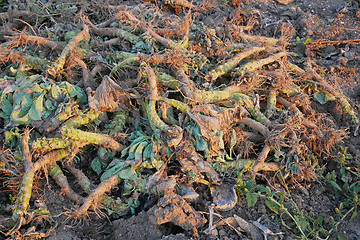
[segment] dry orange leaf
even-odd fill
[[[278,3],[286,5],[292,2],[292,0],[277,0]]]

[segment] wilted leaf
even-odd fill
[[[144,161],[146,159],[150,159],[151,157],[151,155],[153,151],[153,147],[152,143],[149,143],[145,148],[143,152],[143,157]]]
[[[141,142],[138,146],[135,151],[135,164],[136,164],[142,160],[143,158],[143,151],[146,146],[150,144],[146,141],[142,141],[144,142]]]
[[[158,203],[153,207],[149,211],[150,221],[156,225],[160,225],[169,222],[181,227],[184,229],[189,231],[203,226],[206,222],[205,218],[191,207],[183,198],[179,196],[174,193],[166,193],[164,197],[160,199]]]
[[[131,132],[131,133],[128,139],[131,143],[132,142],[137,138],[144,135],[143,133],[139,131],[134,131],[136,132]]]
[[[87,101],[87,96],[83,90],[79,87],[71,84],[67,82],[63,82],[59,84],[59,87],[62,88],[66,89],[66,90],[70,97],[75,99],[77,103],[82,104],[86,103]]]
[[[276,204],[272,201],[268,199],[265,199],[265,203],[268,208],[277,214],[279,214],[278,208]]]
[[[248,192],[247,194],[246,192],[246,197],[248,205],[248,207],[250,207],[256,204],[256,203],[258,199],[258,195],[254,193]]]
[[[11,94],[4,94],[4,92],[1,96],[0,103],[0,108],[2,111],[2,112],[0,111],[0,117],[4,118],[5,119],[9,119],[11,114],[13,110],[12,99]]]
[[[102,175],[100,179],[102,181],[106,180],[107,179],[112,176],[116,175],[117,174],[128,165],[123,161],[116,159],[114,159],[109,165],[108,167]]]
[[[56,108],[49,99],[46,99],[44,105],[47,110],[52,111],[56,109]],[[44,116],[45,118],[47,117],[45,116]]]
[[[28,113],[31,120],[41,120],[42,114],[44,107],[44,93],[43,93],[35,99],[34,102],[30,108]]]
[[[197,126],[193,128],[192,129],[192,134],[195,138],[196,142],[196,150],[199,151],[204,151],[208,150],[208,145],[204,138],[201,136],[199,127]]]
[[[320,103],[320,104],[324,104],[328,102],[329,101],[335,100],[335,97],[332,95],[326,92],[318,92],[314,94],[314,99]]]
[[[236,206],[238,198],[235,189],[234,185],[225,183],[221,183],[220,185],[214,185],[210,187],[210,191],[213,199],[214,207],[215,209],[223,211],[227,211],[232,209]]]
[[[350,218],[349,222],[350,221],[351,221],[356,218],[357,214],[357,211],[355,210]]]
[[[0,90],[1,89],[2,89],[1,94],[0,102],[2,102],[4,97],[11,95],[8,93],[12,93],[18,89],[18,87],[13,84],[12,84],[8,81],[4,81],[4,82],[0,82]],[[1,84],[2,83],[3,83],[6,82],[8,84]]]
[[[219,135],[222,131],[227,130],[234,124],[245,116],[246,112],[243,108],[240,107],[230,108],[223,111],[212,105],[201,105],[196,108],[196,110],[212,115],[210,116],[203,115],[197,112],[193,113],[188,112],[188,115],[196,122],[200,129],[201,135],[208,141],[209,145],[209,149],[213,155],[222,155],[224,152],[224,146],[220,146],[223,144],[221,134]]]
[[[58,85],[54,84],[51,88],[50,93],[51,97],[56,100],[59,101],[64,97],[64,93],[62,92],[60,87]]]
[[[136,180],[137,178],[137,174],[135,170],[133,168],[129,167],[127,168],[122,170],[118,173],[118,177],[121,179],[128,180]]]
[[[148,167],[151,168],[159,169],[165,164],[164,161],[163,161],[160,159],[154,158],[150,158],[152,159],[151,164],[152,165]]]
[[[93,159],[91,163],[91,167],[98,175],[101,173],[102,169],[102,166],[105,164],[97,157]]]
[[[44,80],[44,76],[37,74],[32,75],[28,76],[26,72],[26,75],[21,76],[17,76],[16,79],[17,85],[21,88],[27,87],[33,84],[34,83],[39,82]]]
[[[121,152],[121,156],[122,158],[127,154],[130,147],[129,145],[128,147],[124,148]]]
[[[202,174],[199,173],[205,173],[208,178],[212,184],[217,184],[220,180],[218,173],[214,170],[210,163],[206,161],[204,161],[203,157],[198,153],[196,151],[193,145],[187,145],[183,150],[181,154],[178,158],[184,172],[188,172],[193,174],[193,176],[191,177],[194,181],[201,182],[204,180]]]
[[[12,131],[7,131],[4,133],[5,137],[5,141],[4,142],[7,147],[12,148],[19,145],[21,138],[22,137],[20,133],[18,128],[16,128]]]
[[[3,110],[6,108],[2,116],[9,116],[12,121],[23,124],[29,124],[33,121],[39,121],[48,117],[54,111],[60,109],[61,103],[54,104],[58,107],[54,106],[53,100],[60,102],[65,102],[70,98],[74,98],[79,103],[83,103],[87,102],[87,97],[85,93],[82,89],[67,82],[63,82],[58,85],[51,83],[45,81],[43,76],[40,75],[24,76],[17,83],[17,87],[12,85],[8,86],[8,89],[4,89],[1,96],[0,106]],[[9,94],[4,95],[5,90]],[[42,81],[42,83],[37,83]]]
[[[144,134],[138,135],[140,134],[135,134],[131,136],[138,136],[140,137],[135,138],[130,145],[128,149],[128,153],[129,153],[127,160],[131,160],[135,158],[135,154],[136,150],[138,147],[142,142],[146,142],[152,138],[150,136],[142,135]]]
[[[120,86],[116,83],[109,77],[105,75],[102,82],[95,91],[94,98],[99,102],[100,106],[100,110],[103,111],[115,111],[120,110],[124,111],[129,110],[127,106],[128,106],[128,99],[125,92],[121,90]]]
[[[26,124],[30,123],[30,118],[28,114],[28,111],[32,104],[32,98],[31,94],[24,94],[24,92],[22,91],[18,94],[20,95],[18,99],[17,97],[14,103],[14,107],[11,116],[11,120],[15,122]]]
[[[204,151],[208,150],[208,145],[204,138],[200,137],[196,139],[196,150],[199,151]]]

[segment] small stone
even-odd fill
[[[344,57],[350,59],[354,59],[356,54],[357,53],[350,51],[348,51],[344,53]]]
[[[217,229],[215,228],[211,230],[211,235],[215,236],[219,236],[219,233]]]
[[[320,195],[326,191],[326,189],[325,188],[321,186],[322,187],[320,187],[315,190],[315,194],[316,196]]]
[[[227,234],[225,230],[221,229],[219,232],[219,236],[222,237],[226,236]]]
[[[348,60],[347,58],[343,57],[339,57],[338,61],[341,65],[345,66],[347,64]]]

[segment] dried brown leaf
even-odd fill
[[[277,2],[281,4],[286,5],[292,2],[292,0],[276,0]]]
[[[218,155],[223,154],[224,150],[218,143],[222,140],[216,133],[230,129],[232,125],[233,125],[241,119],[243,119],[246,114],[246,110],[239,106],[222,111],[214,105],[207,104],[209,105],[201,105],[194,108],[196,110],[210,115],[212,116],[206,116],[196,112],[192,113],[188,113],[191,118],[197,123],[203,136],[209,143],[209,149],[213,155]]]
[[[206,219],[198,213],[181,197],[172,192],[168,192],[164,197],[159,200],[158,204],[148,211],[152,212],[151,213],[149,218],[152,223],[159,225],[166,223],[171,222],[176,225],[179,226],[188,231],[201,227],[206,223]]]
[[[95,91],[94,98],[99,102],[100,106],[100,110],[103,111],[110,111],[108,112],[117,111],[129,111],[129,100],[126,95],[126,92],[122,90],[118,84],[109,77],[105,75],[102,82]]]

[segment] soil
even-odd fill
[[[310,43],[320,39],[342,40],[360,39],[360,2],[355,0],[301,0],[286,1],[256,0],[230,1],[219,0],[216,8],[212,8],[204,12],[199,12],[196,21],[202,21],[207,25],[216,28],[234,12],[236,6],[240,14],[252,14],[257,17],[258,23],[252,30],[252,34],[270,37],[279,37],[281,23],[290,23],[296,31],[295,36],[288,47],[288,51],[292,52],[291,61],[301,66],[305,63],[305,59],[309,56],[328,73],[332,73],[342,80],[340,85],[344,93],[351,101],[359,117],[360,95],[360,45],[346,42],[317,48],[306,47],[303,43],[311,38]],[[136,210],[134,215],[128,215],[119,219],[108,218],[102,213],[91,213],[87,218],[76,221],[70,219],[64,212],[73,210],[76,206],[62,194],[60,189],[50,178],[48,185],[44,179],[43,195],[45,203],[52,216],[47,225],[42,226],[45,233],[51,226],[54,231],[47,239],[113,239],[117,240],[128,239],[136,240],[151,239],[248,239],[247,234],[240,235],[227,225],[219,226],[211,234],[207,234],[208,223],[196,231],[187,225],[168,223],[158,225],[151,219],[157,203],[157,199],[145,198],[153,204],[142,204]],[[303,209],[313,218],[324,216],[323,225],[328,230],[330,226],[331,218],[336,218],[335,210],[345,198],[339,197],[339,193],[319,180],[311,183],[304,187],[292,187],[289,191],[299,209]],[[278,235],[268,235],[267,239],[294,239],[299,235],[294,226],[285,227],[280,217],[265,206],[265,200],[261,199],[253,206],[248,208],[246,197],[239,196],[237,207],[229,211],[215,211],[214,222],[236,215],[250,222],[257,221]],[[314,102],[312,107],[319,112],[326,113],[338,129],[345,129],[350,127],[346,117],[342,115],[335,103],[331,101],[323,105]],[[331,235],[329,239],[337,239],[339,232],[351,240],[360,239],[360,216],[356,216],[352,221],[343,221]],[[211,204],[210,189],[203,188],[203,195],[190,205],[207,221],[209,217],[209,208]],[[349,152],[354,157],[351,161],[355,164],[360,161],[360,136],[354,136],[351,128],[347,137],[341,145],[347,147]],[[73,17],[81,7],[87,5],[86,1],[81,1],[76,10],[72,10],[61,16],[54,16],[56,21],[69,28],[58,31],[65,31],[73,28]],[[17,5],[21,9],[23,1],[0,1],[0,10],[5,13],[7,4]],[[113,1],[112,5],[123,4],[134,6],[142,3],[135,1]],[[327,165],[327,171],[340,170],[335,162],[329,161]],[[96,14],[96,4],[90,4],[87,11],[92,14]],[[7,198],[1,194],[0,203],[4,206],[10,205]],[[274,188],[285,191],[280,184],[274,183]],[[162,5],[164,1],[150,1],[154,8],[156,3]],[[175,10],[170,8],[167,14],[175,14]],[[168,214],[177,207],[171,205]],[[56,1],[64,4],[68,1]],[[192,1],[196,4],[203,1]],[[340,150],[340,144],[335,151]],[[68,25],[62,24],[68,21]]]

